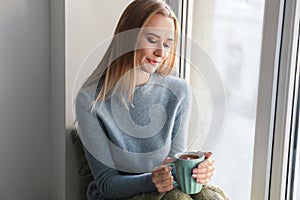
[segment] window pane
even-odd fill
[[[216,145],[211,146],[216,162],[216,171],[211,183],[222,188],[230,199],[250,199],[252,166],[255,129],[256,105],[259,71],[263,16],[264,0],[195,0],[193,3],[192,26],[191,35],[193,42],[198,43],[202,47],[213,62],[223,82],[226,96],[226,111],[224,124]],[[197,67],[191,65],[188,76],[196,97],[200,104],[199,114],[200,122],[200,132],[207,133],[212,128],[211,119],[212,111],[216,105],[211,102],[211,91],[205,86],[206,78],[201,72],[197,72]],[[197,52],[192,52],[192,56],[197,56]],[[210,135],[208,135],[205,141],[209,140]],[[192,124],[192,127],[197,125]]]

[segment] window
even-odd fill
[[[217,161],[216,165],[217,169],[212,183],[222,188],[228,195],[230,199],[293,199],[299,199],[299,170],[299,145],[298,130],[292,122],[294,111],[296,84],[299,78],[299,71],[296,66],[297,39],[299,34],[299,15],[300,8],[298,0],[216,0],[212,1],[198,0],[166,0],[176,10],[181,23],[183,38],[180,44],[180,56],[191,59],[181,64],[180,75],[186,78],[193,87],[195,98],[200,108],[201,113],[197,116],[200,120],[192,122],[191,127],[195,126],[200,127],[197,137],[198,142],[193,141],[193,145],[201,146],[212,150]],[[202,71],[198,71],[192,60],[204,51],[207,53],[207,57],[212,60],[223,82],[226,96],[226,114],[223,128],[220,137],[212,137],[216,139],[217,145],[209,141],[209,146],[204,146],[211,135],[207,133],[212,127],[212,111],[219,108],[214,103],[207,78]],[[203,49],[197,51],[192,47],[195,42]]]
[[[191,148],[203,149],[212,151],[216,160],[216,172],[212,180],[212,184],[219,186],[226,192],[230,199],[250,199],[253,152],[255,131],[257,90],[258,86],[261,43],[264,1],[260,0],[236,1],[238,0],[218,0],[212,1],[199,0],[195,1],[181,1],[182,10],[187,9],[187,13],[182,12],[183,16],[179,15],[182,23],[187,26],[182,26],[183,34],[186,46],[186,52],[187,61],[185,73],[185,77],[189,80],[194,92],[195,99],[199,108],[197,109],[198,115],[192,114],[191,127],[193,132],[198,126],[196,136],[190,138],[195,139],[190,143],[193,143]],[[222,129],[211,131],[217,125],[213,120],[214,114],[223,115],[214,111],[219,109],[220,101],[225,101],[225,120],[221,115],[219,123],[223,123]],[[222,85],[217,88],[212,85],[211,80],[213,80],[207,72],[207,68],[215,68],[215,72],[222,81]],[[214,102],[212,90],[216,90],[224,86],[225,98],[220,98],[223,92],[218,91],[216,95],[220,99]],[[196,58],[201,57],[200,63]],[[196,115],[199,120],[194,120]]]

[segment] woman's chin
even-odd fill
[[[157,64],[157,66],[149,64],[146,65],[145,64],[142,68],[141,66],[141,70],[147,73],[153,74],[151,73],[153,73],[157,70],[158,66]]]

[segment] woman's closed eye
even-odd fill
[[[156,39],[151,37],[147,37],[147,41],[152,44],[155,44],[159,41]],[[167,43],[163,43],[164,48],[169,49],[172,47],[172,44],[168,42]]]
[[[165,48],[170,49],[172,46],[172,44],[168,43],[164,43],[163,45]]]
[[[151,37],[147,37],[148,43],[149,41],[152,45],[153,44],[157,43],[157,39]]]

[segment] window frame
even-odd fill
[[[294,128],[292,123],[295,94],[296,68],[296,61],[297,37],[298,29],[299,17],[299,9],[296,9],[299,4],[298,0],[292,0],[288,1],[282,0],[265,0],[265,7],[261,61],[259,87],[257,106],[256,131],[255,136],[252,184],[251,199],[270,199],[274,200],[281,199],[288,199],[288,189],[287,184],[288,180],[289,152],[291,148],[290,143]]]
[[[293,183],[290,177],[294,174],[291,170],[293,143],[296,138],[295,133],[299,130],[295,127],[300,116],[295,116],[297,105],[299,74],[299,70],[297,70],[297,55],[299,28],[299,10],[300,12],[299,0],[265,0],[265,4],[261,56],[257,105],[254,148],[253,165],[251,188],[251,199],[273,199],[271,200],[288,199],[293,195]],[[189,36],[189,30],[191,14],[188,10],[192,7],[193,0],[166,0],[178,16],[181,27],[181,35]],[[181,77],[186,78],[186,72],[184,58],[185,53],[187,53],[186,42],[181,38],[179,42],[180,57],[179,68],[179,73]]]
[[[179,56],[178,63],[178,71],[179,77],[189,80],[189,68],[184,66],[188,66],[188,61],[184,58],[188,57],[189,53],[190,53],[188,47],[189,38],[191,38],[191,31],[192,31],[191,27],[192,21],[191,22],[192,16],[192,12],[189,12],[189,10],[192,10],[193,4],[193,0],[165,0],[165,1],[172,9],[178,18],[179,26],[178,51],[179,53],[178,58]]]

